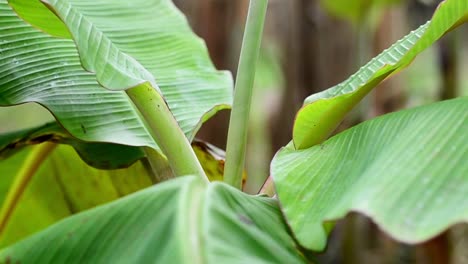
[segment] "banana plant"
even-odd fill
[[[290,143],[278,151],[271,163],[271,179],[263,189],[273,192],[250,195],[242,192],[248,119],[256,66],[267,7],[267,0],[251,0],[244,35],[234,92],[230,73],[216,70],[209,58],[204,42],[191,31],[186,19],[170,0],[0,0],[0,106],[7,107],[25,103],[39,103],[53,115],[55,122],[0,134],[0,202],[0,263],[306,263],[314,261],[312,251],[323,251],[333,222],[354,210],[366,215],[395,240],[419,244],[437,235],[454,224],[468,222],[468,167],[465,161],[468,150],[468,97],[462,97],[392,113],[364,122],[334,136],[329,136],[347,114],[378,84],[408,66],[416,56],[450,31],[468,20],[468,2],[464,0],[444,0],[431,20],[398,41],[340,84],[308,97],[297,114]],[[200,126],[218,111],[232,107],[226,153],[193,139]]]

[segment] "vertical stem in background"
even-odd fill
[[[179,126],[163,97],[152,87],[148,84],[143,84],[126,90],[126,92],[141,114],[151,135],[162,151],[167,157],[175,176],[196,175],[208,181],[208,180],[189,142]],[[150,155],[148,159],[152,158]]]
[[[29,153],[20,170],[16,176],[14,182],[10,188],[0,213],[0,234],[2,234],[10,219],[16,205],[20,199],[24,192],[28,184],[31,180],[42,164],[52,151],[56,148],[56,144],[54,143],[47,142],[34,147],[32,151]]]
[[[242,46],[236,81],[234,95],[234,101],[230,119],[227,144],[226,158],[226,162],[224,174],[224,181],[229,184],[241,190],[242,180],[242,173],[244,168],[247,137],[247,129],[256,67],[261,41],[268,0],[251,0],[249,8]]]
[[[357,38],[356,51],[356,56],[354,68],[358,69],[364,65],[373,56],[370,56],[371,50],[371,42],[370,37],[372,33],[370,29],[369,22],[364,18],[358,25],[357,33],[356,34]],[[372,98],[375,97],[375,91],[370,91],[371,96],[367,96],[363,98],[357,107],[357,116],[355,116],[356,123],[363,121],[372,117]]]
[[[438,49],[439,53],[439,67],[441,72],[442,82],[442,86],[440,92],[440,100],[446,100],[454,98],[457,96],[457,85],[458,71],[457,66],[458,62],[457,45],[457,31],[455,31],[440,40]]]

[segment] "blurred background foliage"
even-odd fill
[[[245,187],[247,192],[256,193],[269,174],[269,162],[277,150],[290,141],[295,114],[306,96],[323,90],[344,80],[366,62],[396,41],[429,19],[440,1],[434,0],[270,0],[261,54],[258,65],[248,146],[247,175],[261,175],[247,180]],[[382,114],[439,100],[468,95],[468,68],[468,27],[466,24],[449,34],[418,57],[408,69],[384,82],[354,110],[340,126],[337,131],[341,131],[359,122]],[[468,226],[460,225],[421,245],[415,246],[398,243],[383,233],[368,219],[357,214],[352,214],[338,223],[332,234],[328,249],[317,257],[321,263],[468,263]],[[187,17],[195,32],[206,41],[211,57],[218,69],[228,69],[235,75],[240,47],[243,27],[249,0],[173,0]],[[0,133],[16,129],[43,124],[53,119],[52,114],[34,103],[17,106],[0,108]],[[225,150],[229,111],[223,111],[205,124],[196,136]]]

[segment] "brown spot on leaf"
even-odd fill
[[[240,221],[248,225],[252,225],[254,224],[252,220],[248,217],[244,215],[238,215]]]

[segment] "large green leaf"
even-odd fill
[[[33,145],[48,142],[67,144],[73,146],[81,158],[89,165],[99,169],[111,169],[126,168],[141,159],[147,158],[142,148],[116,144],[96,142],[88,142],[77,139],[72,136],[55,122],[39,126],[27,128],[6,133],[0,133],[0,161],[4,160],[20,151],[24,148]],[[206,174],[210,181],[222,181],[224,171],[225,155],[224,151],[206,142],[194,138],[191,144],[194,151]],[[153,155],[159,155],[159,159],[161,163],[159,168],[153,168],[159,176],[169,165],[166,158],[156,153]],[[244,173],[244,181],[247,176]]]
[[[303,150],[295,150],[291,147],[286,147],[277,153],[272,164],[272,173],[281,205],[290,226],[301,244],[306,247],[317,250],[323,249],[326,244],[326,236],[322,222],[343,217],[350,211],[362,212],[372,218],[380,227],[398,240],[411,243],[421,242],[434,236],[455,223],[468,221],[468,166],[466,162],[468,151],[468,142],[465,135],[468,130],[468,97],[465,97],[386,115],[363,123],[339,134],[319,145]]]
[[[306,98],[304,105],[297,114],[293,130],[293,138],[294,146],[298,149],[304,149],[320,143],[327,138],[343,119],[346,114],[367,94],[381,81],[409,65],[418,54],[431,45],[448,31],[468,18],[468,0],[445,0],[439,7],[433,16],[432,20],[409,34],[392,46],[373,59],[347,80],[329,89]]]
[[[3,262],[40,263],[216,263],[305,263],[287,230],[275,199],[258,196],[250,196],[222,183],[205,184],[197,178],[188,176],[176,179],[139,192],[107,205],[96,208],[66,219],[42,232],[12,246],[0,252],[0,258]]]
[[[22,1],[12,0],[8,2],[12,8],[22,17],[28,22],[43,31],[54,36],[61,37],[69,38],[71,37],[69,32],[65,25],[61,22],[59,18],[55,16],[51,11],[38,0],[30,1]]]
[[[0,0],[0,105],[4,106],[28,102],[36,102],[46,106],[72,135],[80,139],[88,141],[110,142],[128,145],[157,147],[145,127],[133,105],[124,92],[104,90],[98,83],[95,75],[83,70],[74,42],[69,39],[58,39],[41,32],[20,19],[5,0]],[[129,55],[122,55],[119,50],[114,55],[132,60],[130,56],[136,56],[140,63],[151,72],[183,131],[191,139],[202,122],[221,108],[226,108],[230,104],[232,81],[229,73],[216,71],[212,65],[202,41],[191,32],[183,16],[167,1],[151,1],[134,8],[121,8],[122,3],[133,6],[136,1],[107,1],[118,5],[119,11],[114,8],[100,12],[113,12],[107,19],[111,24],[121,17],[119,12],[149,12],[152,19],[137,27],[131,24],[117,28],[102,27],[110,31],[114,42],[129,48]],[[129,36],[129,32],[136,36]],[[95,5],[100,8],[105,6]]]
[[[0,162],[0,169],[1,173],[0,182],[1,190],[0,195],[4,212],[6,206],[13,208],[11,215],[4,215],[5,219],[0,219],[7,224],[0,230],[0,247],[8,245],[44,228],[70,215],[99,205],[152,185],[151,176],[147,174],[146,170],[143,165],[139,162],[124,170],[100,170],[89,167],[79,158],[73,149],[67,146],[59,146],[45,161],[27,184],[24,191],[19,191],[11,186],[12,181],[23,167],[28,165],[24,163],[26,156],[30,153],[29,148],[24,149],[17,155]],[[11,205],[3,201],[7,191],[19,194],[19,199]]]
[[[123,145],[97,142],[88,142],[82,141],[73,137],[65,130],[54,121],[38,127],[33,127],[7,133],[0,134],[0,160],[4,159],[14,154],[19,151],[24,147],[48,141],[57,143],[68,144],[74,147],[82,159],[88,164],[94,167],[104,169],[109,169],[126,168],[138,160],[145,157],[145,153],[141,148]]]
[[[59,127],[52,129],[44,129],[50,132],[43,134],[44,128],[50,128],[57,125],[53,123],[37,128],[27,129],[12,133],[14,141],[5,147],[2,143],[9,142],[0,136],[0,202],[4,205],[0,216],[0,247],[7,245],[44,228],[67,216],[112,200],[149,186],[154,182],[167,177],[168,164],[163,162],[161,167],[155,168],[155,173],[159,178],[155,180],[145,160],[138,162],[123,170],[99,170],[87,166],[70,147],[60,146],[46,160],[41,166],[39,170],[34,172],[32,179],[24,184],[12,184],[12,181],[24,181],[20,175],[25,166],[30,166],[25,159],[31,155],[29,150],[32,144],[37,144],[48,141],[65,143],[74,146],[80,155],[88,163],[101,165],[107,169],[113,164],[122,164],[126,160],[137,161],[132,157],[125,160],[125,154],[130,154],[140,148],[102,143],[82,142],[71,137]],[[224,152],[196,139],[192,145],[210,181],[222,181],[224,166]],[[4,201],[6,194],[20,198]],[[136,148],[129,152],[123,151],[127,148]],[[24,221],[25,218],[34,218],[34,221]],[[11,209],[13,213],[4,213]],[[108,158],[122,159],[116,161]],[[119,153],[108,153],[113,150]],[[54,130],[54,134],[47,134]]]

